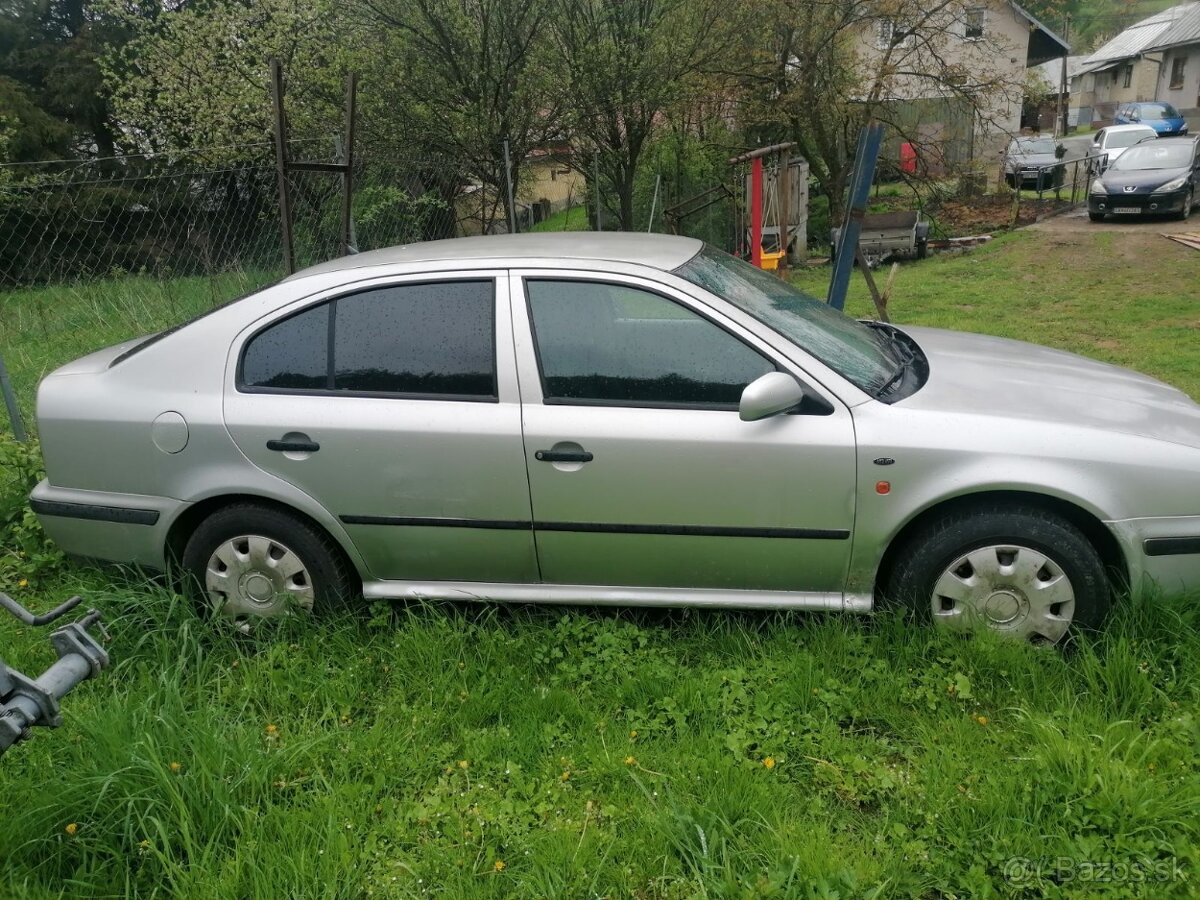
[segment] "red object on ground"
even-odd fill
[[[761,268],[762,264],[762,200],[763,178],[763,163],[761,157],[755,157],[751,162],[751,263]]]
[[[917,170],[917,153],[915,148],[911,142],[905,142],[900,145],[900,170],[907,174],[916,174]]]

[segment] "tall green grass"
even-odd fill
[[[1199,639],[1196,599],[1145,598],[1122,608],[1104,636],[1080,641],[1066,653],[932,634],[888,613],[871,619],[715,612],[619,612],[422,603],[290,624],[253,640],[220,634],[168,592],[135,582],[69,575],[56,591],[85,589],[109,614],[115,668],[67,699],[67,727],[9,753],[0,774],[7,804],[0,825],[0,895],[154,895],[196,897],[361,896],[968,896],[1057,894],[1051,872],[1016,883],[1003,879],[1011,858],[1122,861],[1193,878],[1197,860]],[[1194,881],[1134,884],[1135,896],[1186,896]],[[22,642],[31,668],[48,656],[6,625],[4,647]],[[1078,897],[1115,887],[1081,883]]]

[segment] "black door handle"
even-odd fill
[[[555,462],[589,462],[593,460],[593,454],[587,451],[569,451],[539,450],[535,452],[535,458],[540,461]]]
[[[267,440],[266,445],[267,449],[274,451],[287,452],[316,452],[320,449],[320,445],[316,442],[311,441]]]

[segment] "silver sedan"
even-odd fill
[[[177,560],[199,597],[239,625],[349,597],[479,599],[565,603],[869,610],[883,597],[912,605],[924,619],[950,629],[990,628],[1025,640],[1056,643],[1075,627],[1097,627],[1116,596],[1151,581],[1170,591],[1200,586],[1200,407],[1175,388],[1127,370],[1025,343],[925,328],[901,328],[852,320],[772,276],[689,238],[629,234],[565,234],[459,239],[375,251],[316,266],[173,330],[95,352],[50,374],[39,387],[38,416],[48,478],[33,491],[31,504],[52,537],[69,553],[161,570]]]

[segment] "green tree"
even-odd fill
[[[117,22],[104,15],[93,0],[11,0],[0,20],[0,114],[9,119],[16,134],[11,149],[17,159],[28,160],[68,155],[74,149],[86,155],[112,156],[115,150],[116,134],[108,93],[100,75],[98,59],[108,45],[121,42],[123,35]]]
[[[634,229],[634,199],[638,168],[652,135],[672,108],[681,104],[696,90],[701,72],[716,67],[724,51],[728,4],[710,0],[558,0],[550,30],[568,75],[566,123],[575,142],[581,147],[585,175],[594,158],[603,180],[611,185],[617,200],[615,212],[622,230]]]
[[[482,188],[477,214],[485,230],[504,216],[504,140],[509,141],[509,176],[518,195],[521,164],[530,152],[557,132],[564,91],[559,66],[548,40],[550,0],[475,0],[469,4],[455,0],[357,0],[357,8],[369,24],[380,48],[364,57],[364,75],[373,81],[370,96],[363,99],[372,136],[399,156],[442,162],[444,168]]]
[[[111,47],[101,61],[117,115],[142,149],[153,150],[225,146],[228,156],[237,156],[237,146],[269,140],[274,129],[270,99],[269,60],[280,58],[286,75],[288,116],[294,134],[304,136],[328,133],[340,126],[343,77],[355,48],[355,24],[344,16],[336,0],[307,0],[303,5],[286,0],[213,0],[175,5],[152,15],[121,0],[105,0],[107,13],[125,29],[129,39]]]

